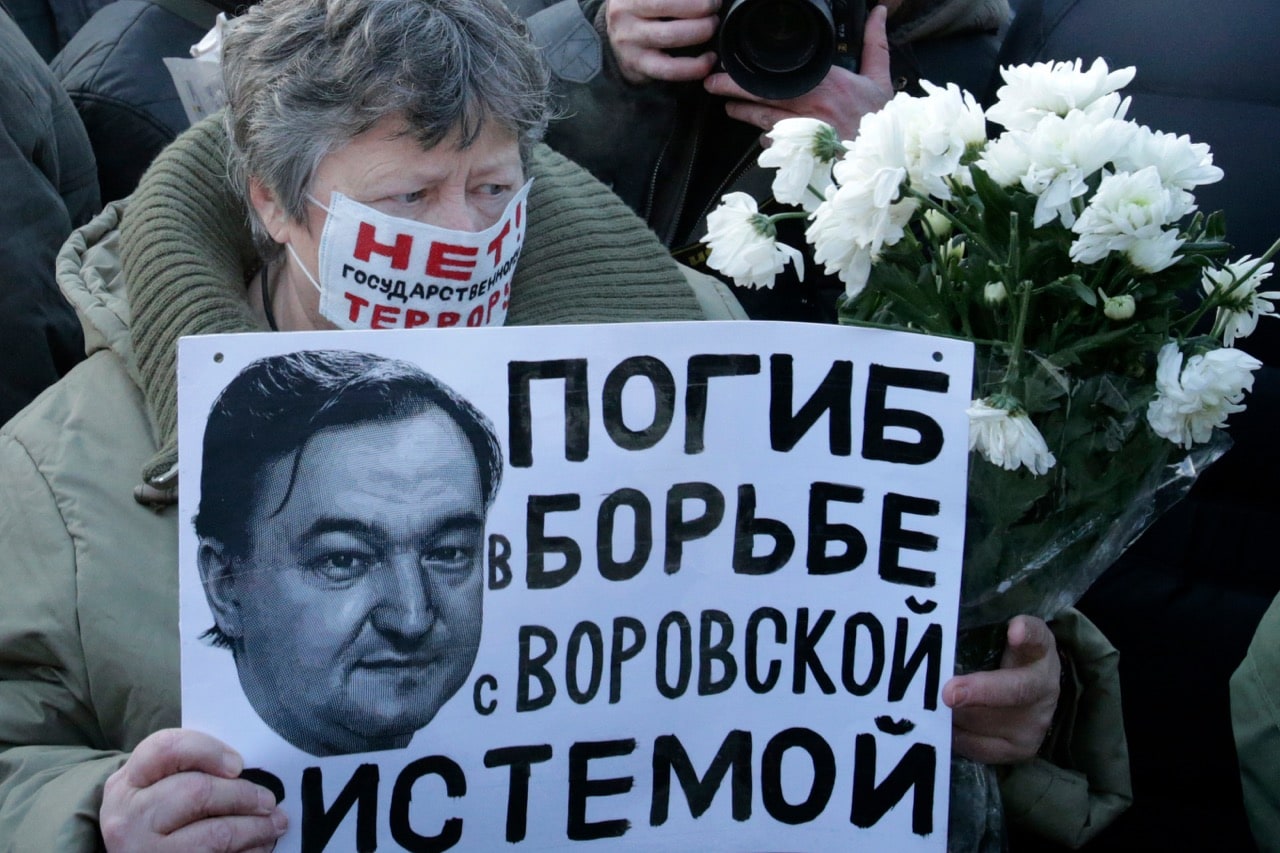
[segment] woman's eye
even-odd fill
[[[413,204],[421,200],[425,195],[425,190],[420,189],[413,191],[395,195],[391,197],[393,201],[403,204]]]
[[[497,197],[507,194],[511,189],[510,185],[497,183],[491,183],[482,185],[478,187],[478,191],[481,195]]]

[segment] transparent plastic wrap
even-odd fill
[[[1149,387],[1129,377],[1106,373],[1075,381],[1041,364],[1027,384],[1038,384],[1046,409],[1031,414],[1059,461],[1046,475],[1036,476],[1022,468],[1012,472],[975,457],[970,466],[965,554],[960,613],[960,632],[983,626],[1003,624],[1020,613],[1049,619],[1077,601],[1089,587],[1157,517],[1185,495],[1203,469],[1221,456],[1232,443],[1226,433],[1217,429],[1210,440],[1187,451],[1154,434],[1144,423]],[[988,359],[979,354],[980,371]],[[1043,393],[1053,387],[1062,395]]]

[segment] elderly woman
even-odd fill
[[[194,128],[166,151],[129,205],[123,240],[116,205],[72,237],[59,260],[59,280],[84,325],[89,359],[0,432],[0,536],[6,555],[0,574],[0,848],[7,850],[242,850],[269,849],[285,827],[267,791],[238,777],[242,761],[230,748],[200,733],[179,729],[176,472],[174,343],[180,334],[277,329],[685,319],[735,315],[734,303],[712,288],[695,289],[644,226],[601,184],[536,142],[548,117],[544,73],[519,24],[500,6],[481,0],[271,0],[247,14],[226,46],[227,130],[215,119]],[[343,276],[343,251],[363,274],[357,289]],[[446,246],[448,251],[419,258],[409,244]],[[247,210],[255,239],[244,236]],[[389,287],[368,286],[374,274]]]

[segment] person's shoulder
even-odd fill
[[[583,186],[593,182],[589,172],[576,163],[540,141],[531,148],[528,161],[530,177],[535,179],[535,188],[538,181],[554,183],[559,186],[566,187],[577,185]]]
[[[0,115],[3,119],[0,129],[11,137],[16,135],[11,128],[13,122],[37,123],[43,126],[48,124],[48,113],[58,95],[58,83],[43,60],[11,17],[0,8]]]
[[[33,457],[56,457],[69,462],[74,456],[83,452],[91,455],[98,452],[92,448],[77,448],[84,435],[100,434],[103,439],[103,451],[110,454],[133,443],[126,434],[131,425],[146,427],[146,412],[140,392],[126,365],[117,353],[104,349],[85,359],[60,380],[47,388],[0,428],[0,433],[26,447]]]
[[[1280,850],[1280,810],[1277,806],[1277,792],[1280,788],[1280,597],[1277,597],[1260,622],[1248,652],[1230,680],[1230,697],[1232,725],[1239,760],[1245,808],[1252,831],[1260,849],[1269,852]]]
[[[1246,659],[1261,688],[1269,695],[1271,707],[1276,719],[1276,723],[1280,725],[1280,595],[1273,602],[1260,621],[1248,650]]]
[[[226,161],[228,142],[223,113],[219,111],[197,123],[181,134],[158,154],[140,181],[123,216],[122,229],[126,236],[140,216],[150,219],[157,213],[178,215],[181,211],[175,206],[180,199],[218,197],[226,193],[228,184]]]

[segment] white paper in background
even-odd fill
[[[962,341],[867,329],[801,323],[698,323],[208,336],[181,340],[179,361],[181,634],[183,725],[220,737],[278,780],[291,823],[277,850],[317,849],[598,850],[945,850],[951,719],[938,694],[953,665],[964,526],[971,346]],[[283,352],[343,348],[411,361],[452,387],[493,420],[506,460],[502,486],[488,516],[482,627],[477,658],[462,686],[404,749],[315,759],[277,735],[245,700],[232,654],[198,639],[214,620],[199,578],[194,528],[201,478],[203,430],[215,397],[249,362]],[[531,552],[538,540],[576,543],[582,562],[571,572],[562,553],[545,556],[542,588],[531,588]],[[568,414],[585,428],[586,444],[566,437],[566,379],[520,380],[541,365],[546,374],[585,375],[585,395],[571,399]],[[344,603],[337,595],[326,615],[280,612],[279,619],[301,638],[338,623]],[[697,529],[708,501],[670,497],[692,491],[723,496],[723,515]],[[792,555],[761,575],[756,570],[789,539]],[[803,408],[821,386],[831,406]],[[865,558],[839,559],[863,540]],[[632,567],[602,577],[607,561]],[[325,457],[345,464],[358,457],[342,451]],[[382,448],[354,447],[372,460]],[[528,410],[528,444],[518,425]]]
[[[214,27],[191,49],[192,59],[165,57],[164,62],[172,78],[188,119],[192,125],[226,105],[220,64],[222,41],[228,22],[224,12],[216,16]]]

